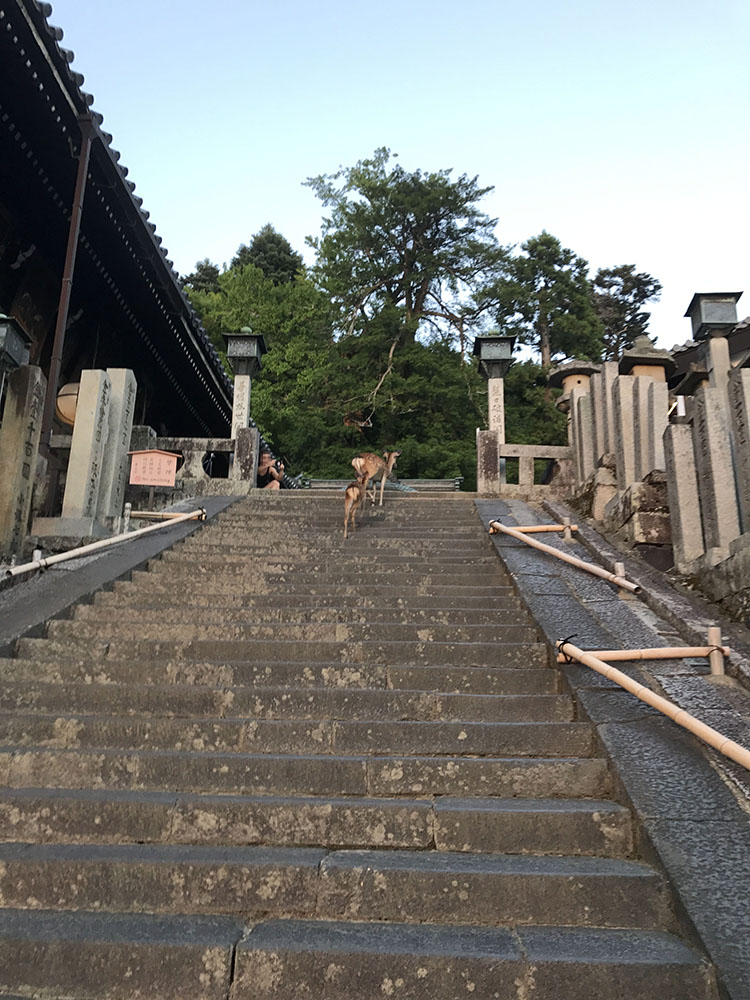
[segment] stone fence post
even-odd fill
[[[40,368],[33,366],[23,366],[16,369],[9,377],[2,425],[0,429],[0,557],[5,558],[21,554],[28,527],[40,439],[42,415],[47,382]]]
[[[693,435],[698,483],[706,549],[711,561],[715,562],[727,557],[729,545],[740,533],[740,524],[730,439],[728,415],[723,404],[723,394],[721,389],[711,386],[700,388],[695,398]]]

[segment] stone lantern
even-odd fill
[[[619,363],[619,371],[620,375],[645,376],[659,382],[666,382],[672,375],[677,367],[670,352],[666,350],[656,348],[645,334],[638,337],[631,348],[624,352]]]
[[[575,389],[579,389],[583,393],[589,392],[591,376],[600,372],[600,366],[589,361],[583,360],[572,360],[556,367],[550,374],[548,378],[548,385],[552,388],[561,388],[564,392],[555,402],[556,408],[566,414],[570,407],[570,394]]]
[[[504,377],[513,363],[513,350],[516,338],[494,332],[475,336],[472,354],[479,357],[479,370],[488,382],[488,422],[489,430],[497,433],[499,444],[505,444],[504,395]]]
[[[263,335],[254,334],[250,327],[243,327],[237,332],[223,334],[227,347],[227,357],[235,376],[234,383],[231,438],[236,439],[238,430],[250,427],[250,399],[252,378],[262,367],[261,358],[267,351]]]
[[[729,347],[727,336],[737,323],[737,303],[743,292],[726,293],[696,293],[691,300],[685,315],[691,320],[693,340],[706,342],[706,367],[708,371],[711,386],[719,388],[726,402],[727,398],[728,377],[731,366]]]

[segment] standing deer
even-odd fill
[[[365,498],[365,492],[364,483],[361,478],[358,478],[346,487],[345,495],[344,539],[348,537],[348,524],[350,520],[353,533],[356,526],[356,515]]]
[[[383,506],[383,499],[385,480],[390,474],[401,452],[397,451],[385,451],[381,457],[373,453],[363,453],[352,459],[352,464],[355,469],[358,479],[363,480],[363,488],[366,493],[370,480],[381,477],[380,501],[378,505]],[[374,503],[376,486],[371,493],[372,503]]]

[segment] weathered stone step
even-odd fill
[[[46,843],[167,843],[320,847],[425,849],[434,845],[440,850],[469,852],[624,857],[632,852],[631,816],[626,808],[605,800],[440,797],[434,800],[397,798],[207,795],[196,796],[143,791],[32,789],[0,789],[0,841]]]
[[[488,694],[554,693],[560,689],[560,673],[554,669],[537,669],[519,670],[514,668],[433,666],[390,666],[387,675],[387,684],[394,689],[404,688],[461,693]]]
[[[385,664],[334,662],[311,663],[299,661],[250,663],[246,661],[228,662],[209,662],[153,660],[78,655],[68,651],[57,659],[17,658],[0,660],[0,669],[4,678],[20,680],[38,680],[51,683],[77,682],[107,684],[192,684],[225,687],[252,685],[269,685],[328,686],[354,688],[387,686],[387,668]],[[546,670],[537,669],[537,673],[547,674]]]
[[[290,593],[286,590],[275,594],[248,594],[228,592],[217,597],[205,591],[181,593],[177,601],[173,591],[157,591],[146,589],[130,581],[116,582],[112,591],[98,591],[94,598],[94,606],[123,608],[145,606],[163,609],[186,608],[211,608],[222,607],[228,610],[241,609],[335,608],[372,611],[383,614],[391,609],[426,612],[432,611],[441,614],[455,610],[470,610],[490,613],[508,611],[519,614],[525,621],[529,617],[510,586],[494,588],[494,596],[468,596],[410,595],[407,602],[401,591],[366,596],[349,589],[346,593],[318,594],[304,592]]]
[[[547,722],[407,722],[253,719],[189,720],[185,719],[68,715],[5,715],[0,715],[0,745],[8,747],[45,746],[59,748],[158,750],[180,750],[241,753],[344,754],[402,754],[498,756],[589,756],[593,753],[592,730],[588,723]]]
[[[135,914],[105,914],[97,912],[61,913],[52,911],[0,910],[0,995],[7,997],[12,990],[22,997],[71,998],[78,1000],[133,1000],[144,997],[158,997],[163,1000],[226,1000],[231,983],[235,948],[245,929],[242,921],[232,917]]]
[[[605,761],[596,758],[372,756],[198,753],[186,751],[63,750],[34,748],[0,750],[0,781],[14,788],[85,788],[201,794],[259,795],[361,795],[393,797],[430,798],[434,795],[524,797],[602,798],[610,794],[611,784]]]
[[[491,624],[430,624],[389,622],[383,625],[340,622],[223,622],[217,626],[211,622],[174,623],[161,622],[156,615],[154,620],[141,619],[136,630],[139,644],[150,639],[166,643],[184,643],[194,641],[212,641],[220,634],[222,642],[259,640],[350,643],[379,642],[384,639],[389,642],[534,643],[538,637],[538,629],[532,625],[503,623]],[[77,643],[130,639],[134,632],[133,621],[118,621],[57,620],[48,622],[47,634],[52,639]]]
[[[376,798],[255,796],[237,795],[178,795],[162,792],[98,790],[21,789],[0,789],[0,841],[47,843],[176,843],[192,844],[345,847],[400,847],[409,849],[426,848],[433,844],[433,806],[429,800]]]
[[[492,586],[494,582],[507,583],[508,577],[499,565],[487,564],[472,566],[458,564],[447,566],[436,561],[413,561],[407,564],[383,563],[376,560],[368,560],[361,563],[351,560],[338,567],[334,561],[302,562],[293,561],[277,562],[268,559],[238,561],[231,563],[204,564],[201,560],[169,561],[160,559],[150,562],[147,571],[156,576],[164,576],[178,584],[184,580],[192,580],[198,583],[205,577],[221,576],[241,584],[246,580],[264,579],[278,585],[290,582],[343,583],[360,583],[365,573],[371,583],[387,583],[393,579],[402,580],[404,585],[413,584],[423,581],[437,582],[443,576],[455,585],[463,584]]]
[[[597,858],[533,857],[426,851],[325,851],[310,848],[200,847],[177,845],[64,845],[0,844],[0,904],[3,908],[171,913],[236,914],[255,919],[266,916],[417,922],[499,925],[550,924],[615,927],[668,928],[672,921],[663,880],[652,868],[634,862]]]
[[[239,687],[251,688],[285,685],[296,688],[329,687],[351,690],[384,688],[429,690],[434,692],[515,695],[557,693],[560,674],[543,663],[527,668],[387,666],[383,664],[276,662],[272,664],[233,663],[147,662],[105,658],[95,662],[88,659],[44,660],[13,658],[0,660],[0,673],[6,683],[47,684],[61,685],[78,684],[120,688],[131,686],[167,688],[166,698],[172,685],[229,689]]]
[[[340,1000],[389,996],[421,1000],[464,1000],[468,995],[487,1000],[582,1000],[586,998],[641,1000],[714,1000],[716,994],[712,976],[698,954],[667,933],[645,930],[534,927],[511,929],[424,925],[273,920],[257,925],[238,946],[232,1000],[289,1000],[303,996]]]
[[[48,639],[20,639],[17,646],[17,657],[41,660],[60,660],[88,661],[98,669],[106,668],[106,657],[128,661],[140,660],[161,663],[179,661],[233,663],[268,663],[297,661],[307,663],[344,661],[354,663],[398,665],[431,665],[519,667],[542,666],[548,662],[548,649],[544,643],[403,641],[353,642],[286,640],[197,640],[185,642],[151,639],[75,640],[69,638],[64,641]]]
[[[577,799],[546,799],[458,798],[442,797],[435,801],[435,842],[438,849],[492,853],[596,855],[612,857],[627,857],[634,849],[630,811],[612,802]]]
[[[354,536],[346,542],[346,548],[342,550],[342,539],[337,537],[312,539],[286,536],[273,541],[265,540],[254,533],[249,536],[246,530],[229,536],[225,532],[219,533],[199,532],[176,544],[171,551],[177,551],[217,555],[241,552],[254,556],[268,555],[271,551],[293,558],[301,554],[314,553],[349,558],[350,554],[362,555],[367,553],[373,558],[389,555],[396,555],[420,557],[431,554],[440,555],[455,555],[457,547],[453,534],[427,539],[407,539],[383,536],[378,538],[375,546],[372,535],[363,534]],[[472,554],[497,557],[495,548],[488,536],[478,536],[474,529],[471,537],[462,538],[459,550]]]
[[[173,603],[159,606],[146,597],[141,604],[132,599],[117,604],[116,619],[117,623],[161,623],[165,625],[194,625],[198,620],[202,625],[220,628],[225,625],[278,622],[287,624],[324,623],[383,625],[398,624],[429,625],[531,625],[531,618],[518,607],[494,609],[434,608],[408,609],[395,606],[387,608],[337,607],[333,602],[328,606],[266,606],[254,609],[235,605],[228,608],[208,602],[201,604],[181,601],[178,607]],[[76,606],[73,619],[80,622],[100,623],[101,627],[109,627],[113,620],[113,606],[98,603]]]
[[[177,604],[177,594],[192,593],[192,584],[196,587],[195,592],[222,600],[224,594],[235,595],[239,592],[251,598],[255,595],[279,594],[282,598],[297,595],[308,597],[317,595],[350,597],[354,594],[367,599],[384,596],[390,599],[397,599],[410,606],[412,599],[423,597],[490,599],[513,593],[512,589],[503,585],[492,586],[451,582],[451,576],[444,574],[438,577],[422,577],[418,581],[404,582],[393,576],[390,583],[372,583],[368,574],[360,575],[346,583],[336,576],[336,581],[323,582],[314,574],[292,574],[285,578],[260,576],[239,582],[233,577],[216,576],[192,580],[191,585],[173,580],[165,574],[159,574],[143,571],[134,571],[130,582],[121,586],[137,585],[140,592],[168,593]]]
[[[304,568],[309,571],[328,570],[342,566],[344,562],[348,566],[419,569],[423,566],[438,566],[453,567],[452,572],[459,572],[462,567],[503,568],[494,552],[472,553],[454,549],[452,553],[426,553],[406,554],[399,550],[395,553],[366,550],[355,552],[348,550],[345,556],[340,553],[315,551],[308,553],[291,550],[287,553],[280,553],[276,546],[251,554],[240,548],[217,553],[212,545],[201,551],[179,547],[164,551],[156,562],[177,566],[198,564],[203,567],[233,572],[240,568],[255,567],[259,565],[268,570],[288,571]]]
[[[284,687],[226,688],[190,685],[110,685],[77,683],[53,684],[5,681],[0,691],[0,712],[23,712],[126,715],[138,715],[171,718],[226,717],[280,719],[350,719],[511,721],[571,721],[573,700],[567,695],[548,694],[510,695],[440,693],[435,690],[310,688],[304,690]]]

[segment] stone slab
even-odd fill
[[[12,373],[7,381],[7,392],[0,432],[0,468],[2,472],[0,479],[0,559],[21,554],[28,527],[41,430],[42,415],[47,382],[40,368],[33,366],[23,366]]]
[[[76,420],[73,430],[62,511],[63,518],[84,518],[97,516],[103,464],[109,429],[109,413],[111,401],[111,381],[104,371],[84,370],[81,374],[76,413]]]

